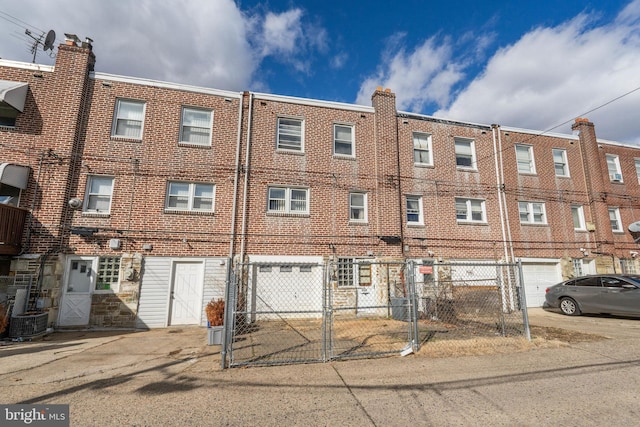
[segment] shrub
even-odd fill
[[[212,299],[207,305],[205,310],[209,326],[222,326],[224,323],[224,310],[225,304],[224,300],[220,298],[216,300]]]

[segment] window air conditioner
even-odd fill
[[[622,175],[619,173],[613,173],[615,174],[611,174],[610,177],[611,181],[614,181],[618,182],[622,181]]]

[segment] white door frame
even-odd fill
[[[92,296],[95,290],[97,276],[98,260],[98,256],[69,256],[65,261],[65,267],[63,277],[61,297],[59,303],[59,309],[57,319],[58,326],[88,326],[90,318]],[[71,279],[71,269],[73,261],[91,261],[90,282],[88,292],[83,292],[69,293],[69,282]],[[88,304],[86,318],[86,322],[80,323],[69,323],[65,322],[65,315],[67,311],[65,308],[65,304],[69,303],[74,299],[82,304]]]
[[[206,270],[206,262],[201,258],[186,258],[182,259],[171,259],[171,265],[169,291],[167,296],[168,300],[167,322],[166,320],[167,327],[168,326],[172,325],[172,321],[174,306],[174,296],[175,282],[176,266],[179,264],[199,264],[202,268],[202,275],[200,278],[200,285],[198,289],[198,303],[200,307],[198,321],[197,325],[202,323],[203,303],[204,282],[204,278]]]

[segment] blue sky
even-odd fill
[[[396,92],[398,109],[457,120],[570,134],[570,124],[577,116],[585,116],[595,123],[599,138],[640,145],[640,0],[599,2],[560,0],[483,1],[455,0],[444,2],[406,0],[402,2],[379,1],[207,0],[115,0],[110,2],[87,0],[81,2],[66,0],[0,0],[0,58],[31,62],[30,39],[23,31],[29,28],[35,36],[53,28],[60,44],[65,32],[93,38],[97,58],[96,71],[237,91],[248,90],[300,97],[369,105],[371,94],[378,85]],[[36,63],[53,64],[48,54],[39,52]]]

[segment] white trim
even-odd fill
[[[290,103],[309,106],[322,107],[345,110],[360,112],[375,113],[375,109],[372,107],[368,107],[360,105],[343,103],[330,101],[324,101],[312,99],[278,95],[259,93],[254,93],[254,98],[257,99],[277,102]]]
[[[8,60],[4,59],[0,59],[0,66],[25,69],[30,70],[48,72],[53,72],[55,67],[51,65],[45,65],[30,63]]]
[[[89,78],[96,80],[100,80],[120,82],[168,89],[179,90],[189,92],[193,92],[237,99],[242,99],[242,93],[221,90],[202,87],[175,83],[166,82],[155,80],[117,75],[93,72],[89,74]]]

